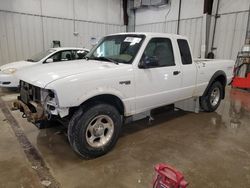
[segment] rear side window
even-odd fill
[[[182,63],[183,65],[192,64],[192,59],[189,46],[186,40],[182,39],[177,39],[177,41],[179,48],[180,53],[182,61]]]
[[[73,58],[76,59],[82,59],[87,55],[88,51],[82,50],[74,50],[73,53]]]

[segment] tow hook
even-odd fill
[[[11,110],[13,111],[15,110],[19,110],[24,113],[23,114],[22,117],[25,118],[30,122],[35,123],[41,120],[43,120],[47,118],[44,112],[42,105],[39,103],[29,103],[34,107],[35,111],[36,112],[32,112],[28,106],[28,105],[19,100],[17,100],[13,102]]]

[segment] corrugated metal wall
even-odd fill
[[[77,21],[76,24],[77,29],[79,33],[77,44],[79,46],[84,46],[84,44],[88,44],[87,45],[86,47],[90,48],[91,46],[89,39],[94,36],[95,38],[99,39],[103,36],[113,33],[125,32],[126,30],[126,26],[122,26],[113,24],[106,24],[96,23],[92,23]]]
[[[184,35],[188,37],[192,48],[194,57],[199,57],[201,56],[200,51],[201,41],[202,27],[202,23],[203,17],[197,17],[195,18],[181,19],[180,22],[180,26],[179,31],[181,35]],[[141,32],[161,32],[172,33],[176,34],[177,32],[177,20],[173,20],[173,21],[162,22],[145,24],[139,24],[135,26],[136,31]]]
[[[179,33],[188,37],[192,51],[194,57],[201,57],[201,52],[202,36],[202,32],[206,32],[204,31],[202,31],[202,24],[203,18],[201,17],[197,17],[199,18],[194,18],[184,19],[180,21],[180,28]]]
[[[59,0],[48,1],[30,0],[20,1],[8,0],[10,1],[0,0],[0,65],[17,60],[25,59],[38,52],[51,46],[53,40],[60,40],[63,46],[91,47],[90,40],[91,37],[99,38],[107,34],[125,31],[125,26],[121,24],[121,12],[117,11],[121,5],[121,1],[113,0],[100,1],[84,0],[76,0],[76,16],[75,27],[73,18],[72,5],[73,0],[71,1],[64,0],[62,4]],[[220,18],[217,19],[217,26],[215,32],[214,46],[218,49],[214,51],[216,58],[224,58],[235,59],[238,52],[244,43],[247,24],[248,12],[249,1],[245,0],[237,1],[230,0],[230,2],[226,0],[221,0],[219,11]],[[201,48],[204,42],[204,38],[202,38],[202,33],[205,33],[204,28],[205,21],[201,11],[203,5],[203,1],[195,1],[183,0],[183,4],[179,30],[181,35],[185,35],[189,38],[194,57],[201,57]],[[148,14],[148,10],[140,11],[141,14],[136,14],[141,19],[136,21],[135,30],[140,31],[177,33],[177,25],[178,1],[172,1],[172,8],[166,22],[162,21],[167,12],[163,9],[151,10],[151,17],[144,18]],[[59,3],[63,7],[58,7],[56,11],[52,8]],[[67,13],[68,2],[71,5],[69,13]],[[94,6],[101,14],[92,11]],[[75,29],[79,34],[75,36],[73,33]],[[212,19],[211,26],[212,29],[214,19]],[[27,5],[32,4],[33,8]],[[65,12],[60,10],[65,8]],[[101,8],[106,6],[106,9]],[[7,10],[1,10],[2,8]],[[25,6],[20,5],[25,4]]]
[[[188,37],[191,45],[194,57],[202,57],[206,48],[210,51],[214,24],[214,19],[217,5],[219,1],[218,15],[217,24],[214,37],[214,47],[218,49],[213,51],[215,55],[215,58],[231,59],[235,60],[238,52],[242,47],[245,41],[246,32],[250,1],[249,0],[214,0],[211,22],[210,25],[210,16],[204,16],[203,11],[204,1],[198,0],[182,0],[181,15],[179,33]],[[156,8],[146,8],[138,9],[136,13],[137,19],[135,27],[136,31],[140,31],[176,33],[177,31],[177,22],[179,7],[178,1],[171,1],[171,3],[168,7],[155,9]],[[170,10],[170,14],[168,16],[168,10]],[[146,17],[147,13],[151,17]],[[153,22],[154,18],[157,22]],[[161,20],[168,20],[165,22]]]
[[[7,12],[0,11],[0,64],[3,64],[20,59],[23,59],[27,57],[31,54],[37,53],[37,52],[42,50],[43,48],[42,31],[41,18],[36,16],[32,16],[23,14],[15,14]]]
[[[241,49],[245,41],[247,25],[247,21],[249,12],[247,11],[241,11],[243,12],[238,12],[223,14],[220,15],[220,18],[217,19],[217,24],[215,32],[214,47],[217,48],[214,52],[216,58],[229,59],[236,59],[238,51]]]
[[[1,1],[3,6],[0,6],[0,66],[1,65],[14,61],[26,59],[35,54],[45,49],[51,48],[53,40],[60,40],[62,46],[84,47],[91,48],[91,37],[94,37],[98,39],[105,35],[120,32],[125,32],[126,26],[122,25],[121,16],[121,1],[107,0],[102,2],[86,0],[82,1],[76,0],[76,14],[77,18],[73,19],[71,13],[67,13],[67,11],[63,14],[59,8],[48,10],[47,8],[52,1],[48,2],[43,1],[43,11],[44,15],[38,12],[42,12],[39,8],[39,0],[30,1],[30,3],[35,2],[33,13],[31,7],[27,11],[24,6],[19,10],[17,6],[18,2],[10,1]],[[101,9],[100,15],[92,16],[94,9],[99,10],[100,8],[95,6],[103,2],[106,9]],[[59,2],[54,0],[53,2],[53,6]],[[25,4],[29,4],[29,2],[21,1]],[[77,31],[78,35],[74,35],[74,31]],[[88,5],[88,7],[79,7],[84,5]],[[70,7],[69,12],[72,12],[72,7]],[[120,9],[115,11],[114,7]],[[73,0],[67,3],[72,4]],[[88,12],[82,10],[86,8]],[[7,10],[1,10],[3,7]],[[101,16],[106,14],[106,17]]]

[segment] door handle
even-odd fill
[[[182,72],[180,71],[175,71],[174,70],[173,75],[177,75]]]

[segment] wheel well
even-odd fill
[[[223,87],[227,86],[226,85],[226,79],[224,75],[220,75],[216,77],[213,82],[218,81],[222,84]]]
[[[226,81],[226,77],[223,75],[219,75],[219,76],[215,78],[214,82],[217,81],[218,81],[222,84],[223,88],[222,99],[226,98],[225,97],[225,91]]]
[[[207,95],[205,94],[209,91],[208,90],[213,83],[217,81],[221,83],[223,87],[223,91],[222,98],[223,100],[225,96],[225,91],[226,81],[227,83],[226,78],[226,74],[222,71],[217,71],[212,77],[210,80],[208,85],[203,95]]]
[[[93,103],[100,102],[106,103],[111,105],[115,107],[119,112],[122,116],[124,113],[124,105],[120,98],[117,97],[117,96],[109,94],[101,94],[103,95],[99,95],[91,98],[83,102],[80,106],[86,106],[93,105]],[[73,113],[77,108],[78,110],[78,107],[74,107],[70,109],[70,114],[74,114]]]

